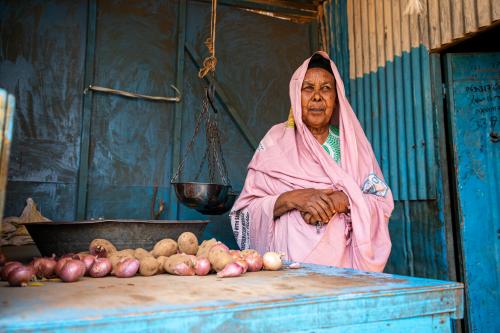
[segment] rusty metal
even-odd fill
[[[199,239],[209,221],[197,220],[116,220],[100,220],[98,221],[45,222],[37,222],[25,224],[29,232],[42,255],[49,256],[53,254],[60,255],[67,253],[87,251],[90,243],[93,239],[102,238],[109,240],[119,249],[132,248],[143,248],[147,250],[151,250],[156,242],[165,238],[177,239],[180,234],[187,231],[194,233]]]
[[[180,102],[182,98],[181,92],[173,85],[170,86],[176,93],[176,97],[153,96],[149,95],[145,95],[133,92],[130,92],[122,90],[103,87],[93,85],[89,85],[88,87],[84,89],[84,96],[90,90],[98,92],[118,95],[131,98],[143,99],[147,100],[169,102]]]

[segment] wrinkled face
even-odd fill
[[[333,75],[321,68],[309,68],[306,73],[302,85],[301,92],[302,120],[308,128],[321,128],[328,127],[336,105],[337,95],[335,81]]]

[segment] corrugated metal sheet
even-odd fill
[[[500,1],[496,0],[424,0],[425,15],[427,15],[429,24],[428,33],[429,44],[425,44],[431,49],[436,49],[455,40],[462,38],[468,34],[473,33],[487,26],[500,19]]]
[[[421,42],[426,40],[426,20],[415,16],[403,15],[406,0],[397,1],[331,0],[325,6],[329,30],[333,30],[330,34],[330,50],[333,57],[350,59],[350,97],[351,103],[373,147],[386,179],[390,185],[396,200],[423,200],[435,198],[435,162],[432,103],[430,91],[430,70],[428,49]],[[347,18],[349,28],[345,29],[339,16]],[[348,41],[342,38],[342,31],[349,31]],[[341,67],[347,61],[340,61]]]

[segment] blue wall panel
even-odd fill
[[[396,57],[391,61],[386,62],[385,67],[379,67],[376,72],[367,73],[362,77],[351,80],[350,85],[357,88],[351,99],[353,107],[364,129],[386,178],[393,191],[395,200],[427,200],[436,198],[436,184],[434,122],[431,94],[429,55],[425,46],[413,49],[408,53],[404,52],[401,57]]]

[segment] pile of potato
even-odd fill
[[[90,243],[88,252],[82,252],[75,254],[67,254],[59,258],[54,257],[34,258],[31,263],[24,265],[19,262],[6,262],[0,272],[0,277],[12,286],[25,286],[37,279],[51,279],[56,277],[65,282],[74,282],[85,276],[99,278],[111,275],[121,278],[133,277],[138,274],[144,276],[151,276],[164,273],[183,276],[202,276],[215,272],[218,277],[237,277],[248,271],[255,272],[262,269],[277,270],[282,267],[281,255],[274,252],[268,252],[262,256],[256,250],[230,250],[227,246],[213,238],[199,244],[196,236],[190,232],[184,232],[178,237],[177,241],[172,239],[163,239],[156,243],[150,252],[142,248],[118,250],[110,241],[103,239],[95,239]]]

